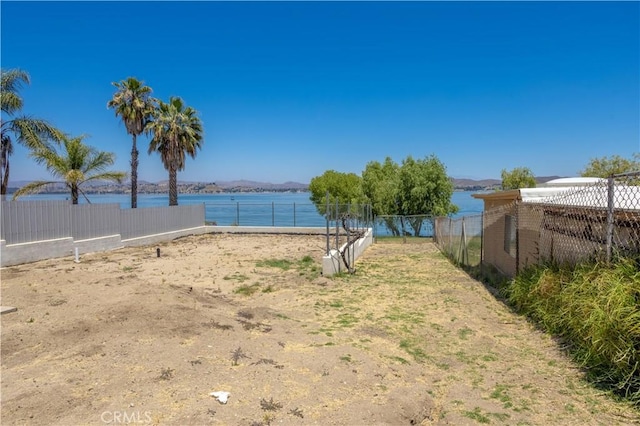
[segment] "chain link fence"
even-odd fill
[[[527,191],[511,191],[512,197],[506,191],[503,198],[494,198],[489,206],[485,199],[485,210],[482,215],[453,219],[445,217],[435,219],[435,240],[440,249],[458,263],[469,267],[484,263],[492,265],[505,275],[513,277],[525,267],[546,262],[575,265],[579,262],[593,260],[610,262],[617,256],[635,256],[640,254],[640,172],[621,174],[586,185],[563,188],[537,188]],[[474,254],[479,246],[479,255]]]
[[[242,202],[237,201],[232,203],[205,202],[206,223],[210,225],[231,226],[270,226],[303,227],[324,226],[325,219],[318,213],[314,203],[264,203]]]
[[[477,266],[481,264],[482,260],[482,248],[483,216],[481,214],[459,218],[439,217],[434,220],[435,236],[435,242],[442,252],[458,264],[465,266]]]
[[[517,209],[518,248],[517,255],[517,270],[534,262],[549,261],[574,265],[583,260],[603,260],[609,262],[614,256],[634,255],[640,253],[640,171],[613,176],[583,187],[573,188],[555,196],[535,202],[520,202]]]
[[[433,237],[434,233],[434,218],[430,215],[381,215],[374,218],[374,238],[383,237]]]

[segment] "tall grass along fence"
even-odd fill
[[[619,258],[610,264],[603,261],[585,262],[573,267],[566,265],[540,265],[527,268],[502,290],[510,302],[521,312],[534,320],[549,332],[561,337],[577,361],[584,367],[589,379],[603,388],[611,390],[629,400],[640,410],[640,274],[639,265],[640,257]]]
[[[458,218],[442,217],[438,217],[434,219],[434,238],[435,242],[442,252],[452,259],[458,264],[465,266],[476,266],[481,265],[483,259],[482,255],[483,249],[482,243],[483,227],[483,214]]]
[[[640,172],[617,175],[585,187],[571,189],[555,196],[532,203],[522,202],[512,206],[514,237],[516,278],[504,290],[513,304],[552,333],[563,338],[592,381],[623,396],[640,409]]]
[[[612,176],[589,185],[564,188],[549,187],[507,192],[492,198],[490,208],[485,198],[485,210],[482,215],[457,219],[435,218],[435,239],[440,249],[461,264],[473,266],[470,240],[479,239],[480,264],[490,264],[507,276],[516,278],[504,283],[501,291],[520,312],[530,317],[551,333],[560,337],[593,382],[626,398],[640,409],[640,171]],[[475,223],[479,232],[469,232],[470,223]]]

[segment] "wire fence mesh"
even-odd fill
[[[449,257],[459,264],[466,266],[476,266],[481,264],[482,258],[482,215],[474,215],[460,218],[440,217],[436,218],[434,222],[435,226],[435,241],[439,248]]]
[[[518,269],[528,265],[531,260],[536,262],[545,261],[574,264],[583,260],[600,260],[611,261],[613,256],[635,254],[640,253],[640,171],[611,177],[583,187],[573,188],[555,196],[532,203],[520,203],[518,207],[518,229],[531,234],[526,240],[519,234],[519,250]]]
[[[480,263],[490,264],[507,276],[514,276],[526,266],[548,262],[573,265],[583,261],[597,260],[609,262],[617,256],[640,255],[640,171],[612,176],[607,179],[601,179],[587,185],[562,188],[541,189],[528,197],[518,197],[511,200],[505,198],[502,204],[485,209],[482,215],[453,219],[445,217],[435,219],[435,242],[443,252],[462,265],[474,266]],[[480,245],[480,257],[473,254],[478,244]]]
[[[382,215],[374,217],[374,237],[399,236],[405,237],[409,236],[416,237],[433,237],[434,233],[434,218],[430,215]]]
[[[321,226],[325,225],[325,219],[318,212],[315,205],[311,203],[263,203],[241,202],[237,201],[231,203],[205,202],[206,224],[226,226],[262,226],[307,227]]]
[[[336,263],[338,266],[338,272],[341,272],[344,266],[344,271],[351,273],[354,272],[355,256],[354,244],[366,235],[367,230],[372,227],[373,222],[373,218],[370,204],[347,204],[331,203],[328,201],[319,212],[325,216],[326,224],[326,252],[327,256],[336,256]]]

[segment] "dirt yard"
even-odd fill
[[[79,425],[131,424],[226,425],[310,424],[361,425],[453,424],[592,425],[640,424],[640,413],[583,383],[580,370],[563,355],[556,342],[513,313],[480,284],[452,266],[432,244],[377,243],[358,262],[355,276],[320,277],[320,263],[325,244],[323,236],[288,236],[204,235],[157,245],[82,256],[78,264],[72,257],[1,269],[2,306],[17,306],[18,312],[2,315],[2,379],[1,390],[2,424]],[[225,405],[209,394],[215,391],[231,392]]]

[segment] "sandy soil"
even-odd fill
[[[557,343],[513,313],[480,284],[452,266],[432,244],[377,243],[358,261],[356,275],[326,278],[319,273],[325,238],[314,236],[203,235],[157,245],[82,256],[79,264],[70,257],[1,269],[2,305],[17,306],[18,312],[2,315],[2,379],[1,388],[2,424],[78,425],[83,424],[226,424],[233,425],[306,424],[367,425],[378,424],[528,424],[533,425],[640,424],[639,413],[583,383],[581,371],[561,352]],[[223,405],[209,394],[214,391],[230,391],[229,401]]]

